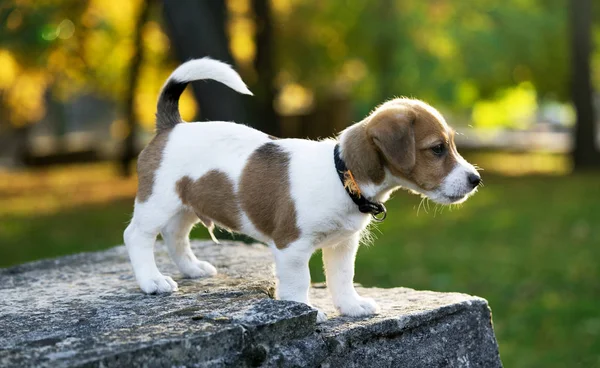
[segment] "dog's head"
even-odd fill
[[[386,171],[394,177],[400,185],[426,196],[435,202],[443,204],[459,203],[465,201],[477,188],[481,181],[481,177],[473,166],[464,160],[457,150],[454,141],[454,130],[449,127],[440,113],[432,107],[421,101],[408,99],[394,99],[383,104],[368,117],[365,126],[367,136],[383,160]]]

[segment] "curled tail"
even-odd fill
[[[211,79],[222,83],[236,91],[243,94],[252,95],[247,87],[237,72],[229,65],[219,61],[208,58],[201,58],[188,61],[182,64],[172,73],[163,87],[158,100],[156,118],[156,129],[157,133],[173,128],[177,124],[183,122],[179,112],[178,102],[180,97],[188,83],[196,80]]]

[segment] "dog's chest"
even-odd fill
[[[312,230],[313,237],[313,242],[317,248],[323,248],[335,245],[348,240],[363,231],[368,226],[370,218],[367,216],[360,214],[358,215],[352,215],[345,217],[339,217],[330,219],[322,222]]]

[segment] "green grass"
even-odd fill
[[[400,191],[388,204],[388,218],[375,232],[377,239],[373,246],[360,248],[356,266],[356,281],[368,286],[392,287],[397,286],[444,291],[456,291],[482,296],[490,302],[502,359],[506,367],[600,367],[600,174],[566,176],[508,177],[486,176],[486,187],[460,208],[443,208],[417,211],[420,199]],[[132,201],[117,201],[99,205],[89,205],[46,215],[0,215],[0,267],[30,260],[88,250],[97,250],[121,243],[121,234],[131,213]],[[319,254],[311,260],[313,281],[323,281]],[[194,230],[194,237],[206,237],[205,230]]]
[[[129,200],[122,200],[100,204],[76,207],[53,214],[35,215],[0,215],[0,268],[28,261],[86,251],[93,251],[105,249],[115,245],[123,243],[122,233],[131,217],[133,206],[133,199]]]

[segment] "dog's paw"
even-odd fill
[[[214,266],[207,262],[194,259],[189,262],[183,267],[181,267],[181,271],[186,277],[191,278],[209,277],[217,274],[217,270]]]
[[[373,299],[361,297],[359,297],[347,300],[344,301],[337,306],[337,308],[342,315],[356,317],[373,315],[379,313],[379,307]]]
[[[316,323],[319,324],[324,322],[327,321],[328,317],[327,316],[324,312],[319,309],[317,309],[317,316]]]
[[[170,293],[178,290],[178,286],[176,282],[170,277],[159,274],[156,276],[142,280],[139,283],[141,288],[144,293],[151,294]]]

